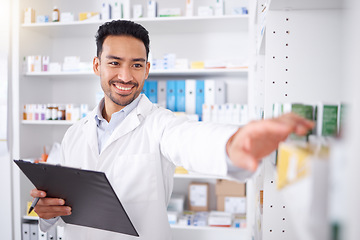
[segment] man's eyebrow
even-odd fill
[[[112,55],[107,55],[106,58],[109,59],[124,60],[124,58],[119,57]],[[131,60],[131,61],[136,62],[145,62],[147,61],[143,58],[134,58],[132,59]]]
[[[112,55],[107,55],[106,58],[109,59],[123,60],[123,58]]]

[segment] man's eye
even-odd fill
[[[134,64],[134,67],[137,68],[141,68],[142,66],[142,64]]]
[[[111,62],[108,64],[113,65],[115,66],[120,64],[117,62]]]

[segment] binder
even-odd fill
[[[30,224],[30,240],[36,240],[40,239],[38,237],[38,224],[36,223],[32,223],[34,224]]]
[[[30,224],[28,223],[22,223],[22,240],[30,240]]]
[[[142,89],[141,93],[146,95],[148,98],[148,81],[144,81],[143,89]]]
[[[158,105],[162,107],[166,108],[166,88],[167,82],[164,80],[159,80],[158,83],[158,92],[157,90],[158,96]]]
[[[57,226],[57,240],[64,240],[64,227],[62,226]]]
[[[195,114],[196,112],[196,80],[192,79],[188,79],[186,80],[185,81],[185,102],[186,100],[185,109],[186,113],[191,114]]]
[[[156,103],[158,102],[157,89],[157,81],[153,80],[152,81],[148,81],[147,90],[147,95],[149,99],[152,103]]]
[[[178,112],[185,112],[185,80],[177,80],[176,83],[176,105],[175,110]]]
[[[54,226],[50,228],[47,233],[47,240],[57,240],[57,234],[56,236],[57,230],[58,229]]]
[[[215,81],[215,104],[225,104],[226,100],[225,101],[226,95],[226,86],[224,81]]]
[[[196,109],[195,113],[199,116],[199,119],[201,122],[203,113],[204,95],[204,80],[197,80],[196,83]]]
[[[66,199],[66,204],[72,208],[72,214],[68,216],[62,216],[63,221],[66,223],[106,230],[135,236],[139,236],[131,221],[104,173],[100,172],[60,166],[41,163],[33,163],[20,160],[14,160],[14,161],[31,182],[35,185],[36,188],[47,192],[47,196]],[[48,239],[56,240],[56,227],[52,233],[48,232]]]
[[[176,85],[175,80],[169,80],[167,81],[167,85],[166,94],[167,92],[166,108],[172,111],[176,111]]]
[[[38,228],[38,239],[41,240],[47,240],[47,233],[42,231],[41,230],[39,225],[37,226]]]
[[[205,87],[204,92],[205,96],[204,97],[204,102],[208,105],[212,105],[216,104],[215,99],[215,80],[205,80],[204,89]]]

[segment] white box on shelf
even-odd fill
[[[35,23],[35,10],[32,8],[26,8],[24,14],[24,23],[26,24]]]
[[[60,17],[61,15],[60,20],[62,22],[72,22],[76,19],[74,19],[74,14],[70,12],[62,12],[61,14],[60,12]]]
[[[48,71],[51,72],[55,73],[56,72],[61,72],[61,64],[57,62],[51,62],[49,63],[49,67]]]
[[[210,6],[199,6],[198,9],[198,16],[212,16],[214,15],[213,10],[214,9]]]
[[[182,212],[184,211],[185,199],[185,195],[176,194],[172,194],[168,205],[167,210],[171,212]]]
[[[224,226],[230,227],[232,224],[232,214],[230,213],[218,211],[211,211],[209,215],[208,222],[209,226]]]
[[[150,0],[149,2],[148,0],[147,9],[147,17],[149,18],[153,18],[157,17],[157,8],[158,6],[156,1],[154,1]]]
[[[112,19],[121,19],[123,16],[123,6],[121,2],[119,1],[115,1],[112,3],[111,10],[112,8],[112,13],[111,15]]]
[[[101,19],[104,20],[110,20],[111,18],[111,5],[108,3],[102,3],[101,14]]]
[[[42,59],[42,71],[47,72],[48,70],[50,61],[49,56],[43,56]]]
[[[179,8],[161,8],[163,9],[159,9],[159,17],[172,17],[181,16],[181,9]]]
[[[171,211],[167,211],[168,218],[169,224],[177,224],[178,220],[179,213],[177,212]]]
[[[186,4],[185,15],[188,16],[193,16],[194,14],[194,0],[186,0]]]
[[[215,7],[215,16],[220,16],[224,15],[224,0],[216,0]]]
[[[122,18],[125,19],[130,19],[131,17],[131,7],[130,0],[122,0],[118,1],[122,4]]]
[[[34,57],[34,72],[41,72],[42,68],[42,56],[38,55]]]
[[[136,4],[134,5],[133,6],[133,18],[137,19],[138,18],[142,18],[143,16],[143,6],[140,4]]]

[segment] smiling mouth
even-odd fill
[[[115,87],[120,90],[124,91],[128,91],[132,89],[132,87],[127,87],[117,86],[115,83],[114,85]]]

